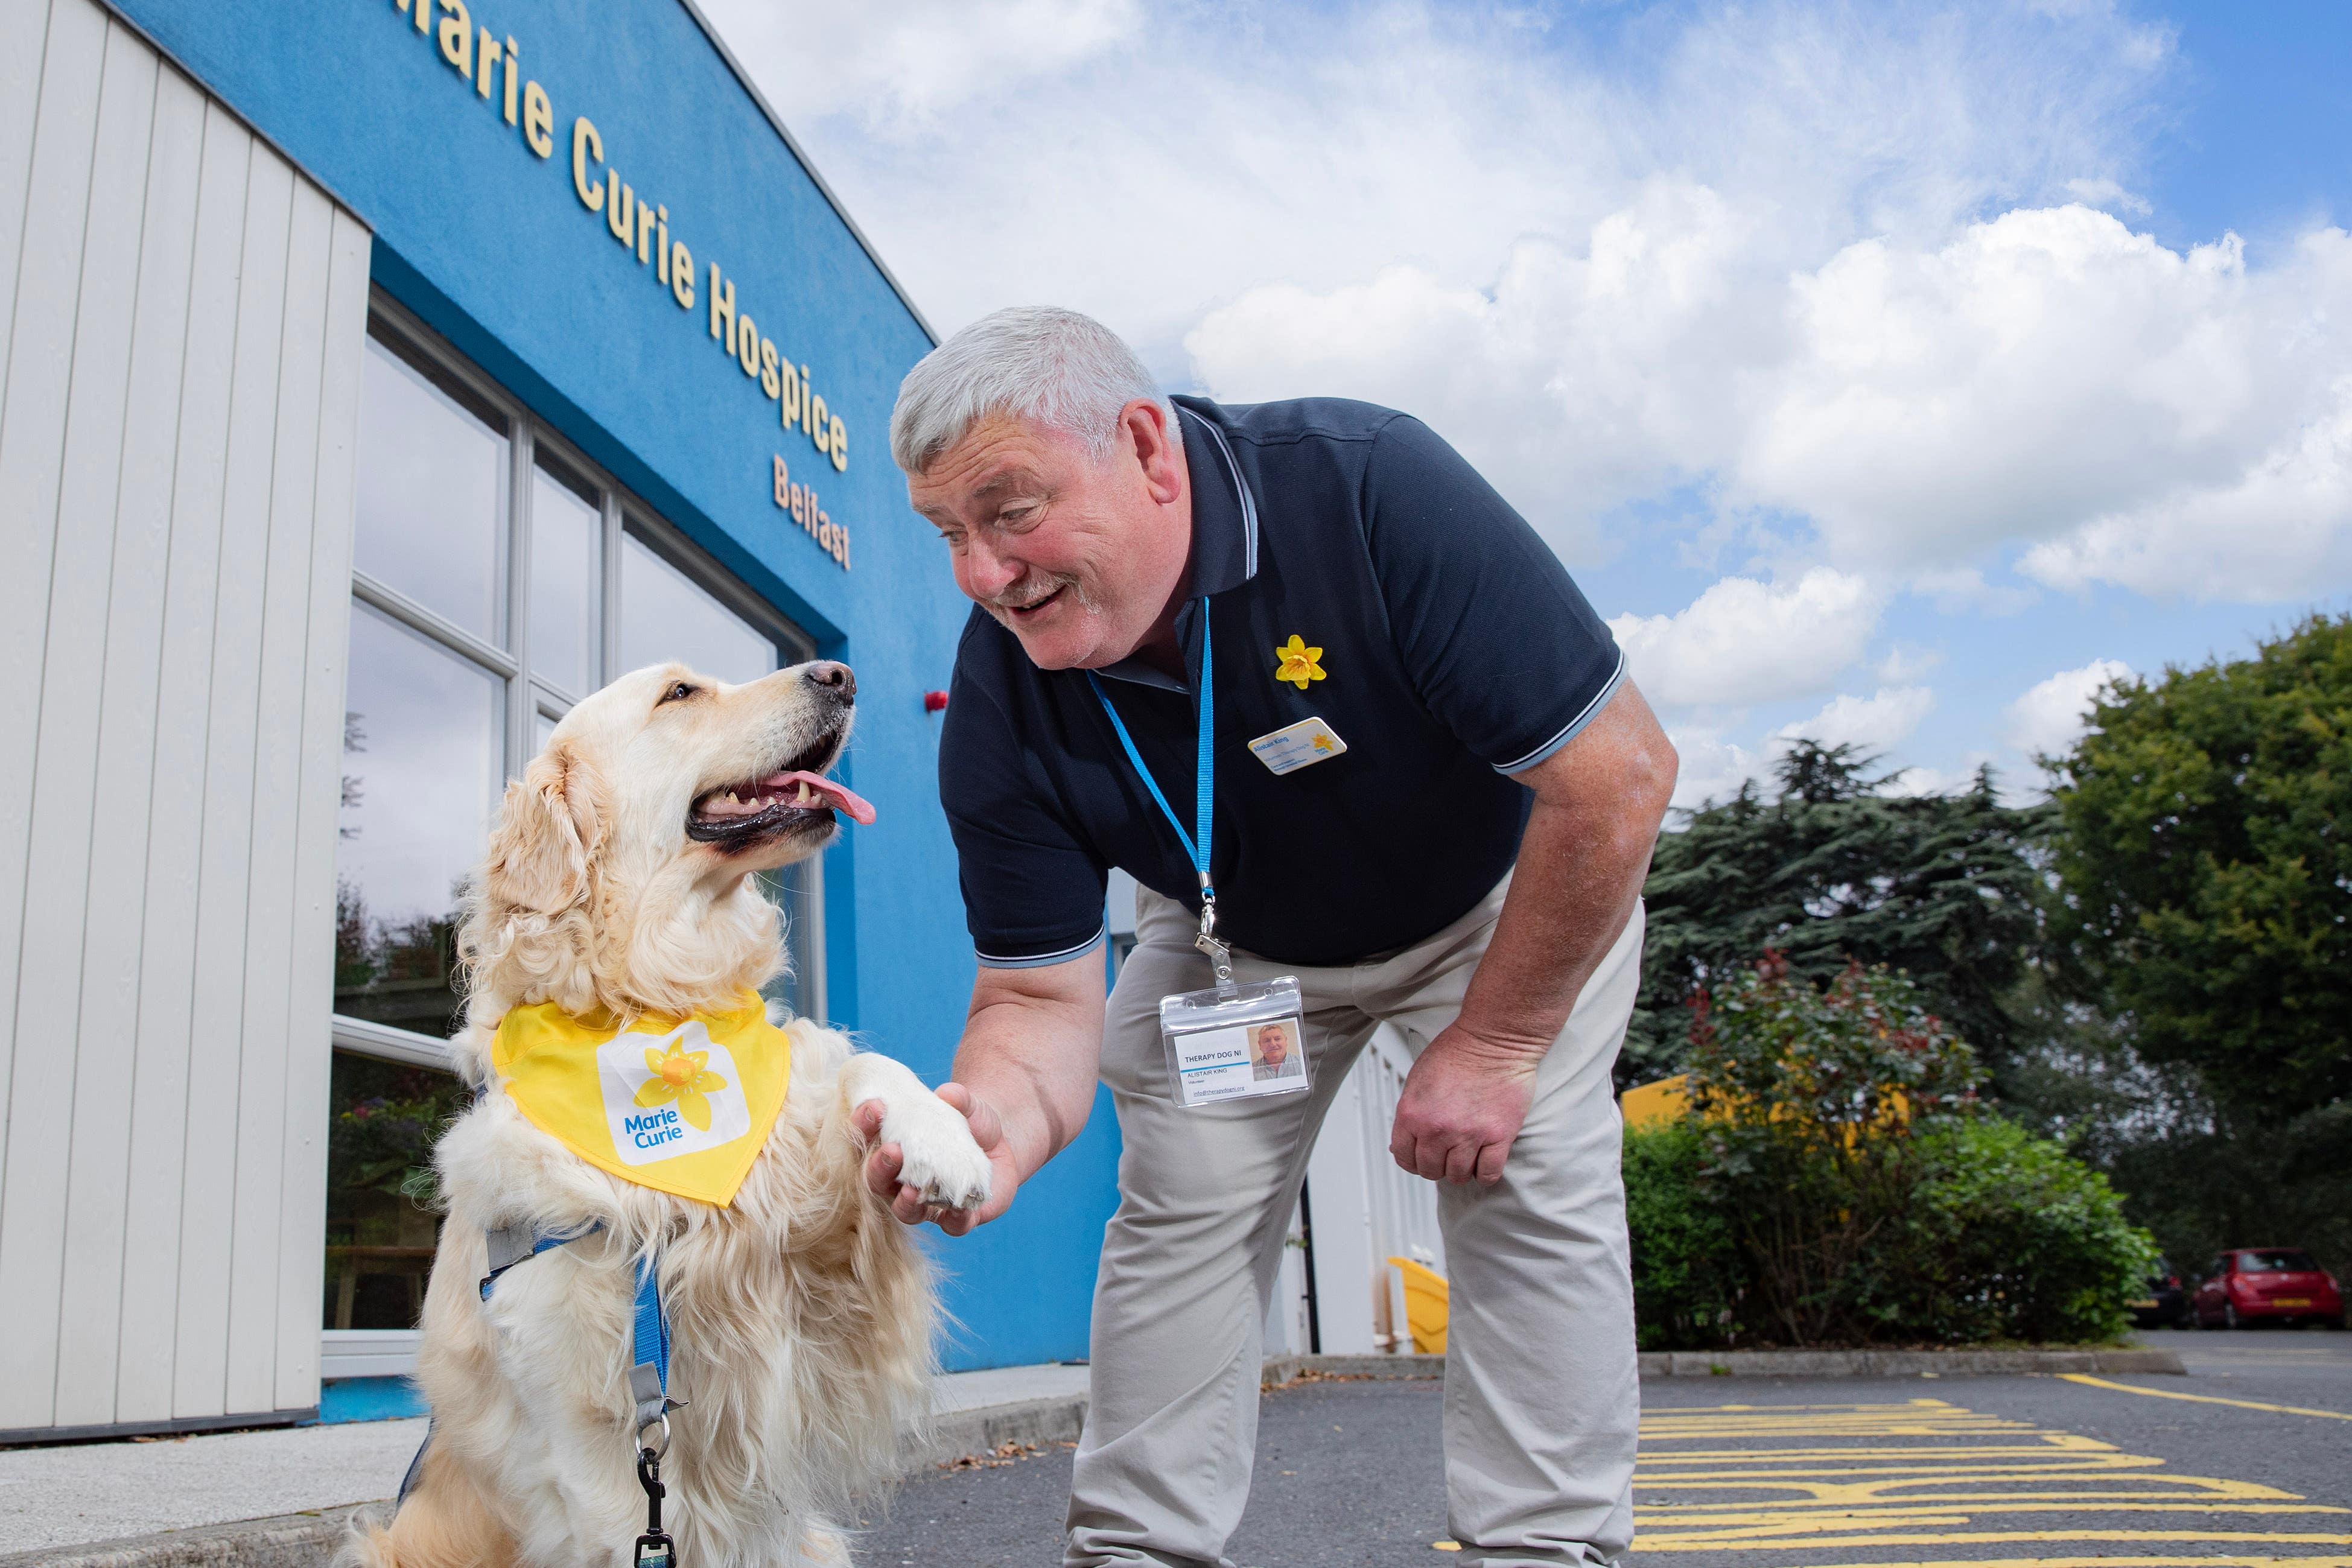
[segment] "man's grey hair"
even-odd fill
[[[919,361],[903,380],[890,423],[891,451],[897,465],[909,476],[919,475],[984,418],[1012,416],[1065,432],[1082,441],[1097,464],[1108,457],[1116,444],[1120,411],[1138,398],[1157,402],[1172,435],[1178,414],[1134,351],[1110,329],[1081,312],[1053,307],[1019,307],[998,310],[964,328]]]

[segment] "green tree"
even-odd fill
[[[2314,616],[2241,658],[2120,683],[2100,695],[2088,731],[2067,756],[2048,760],[2063,831],[2053,861],[2062,896],[2051,926],[2063,963],[2055,977],[2078,1007],[2086,1001],[2113,1017],[2112,1039],[2084,1055],[2072,1086],[2069,1139],[2128,1193],[2133,1216],[2152,1228],[2177,1266],[2193,1270],[2220,1248],[2273,1243],[2307,1246],[2336,1270],[2352,1268],[2352,1058],[2343,1018],[2352,946],[2352,855],[2340,828],[2352,800],[2352,619]]]
[[[1900,773],[1873,773],[1874,760],[1850,745],[1829,747],[1800,739],[1779,763],[1770,797],[1749,782],[1729,800],[1688,811],[1679,831],[1663,834],[1644,892],[1648,920],[1643,986],[1618,1071],[1622,1083],[1640,1083],[1677,1070],[1685,1055],[1686,1006],[1700,988],[1741,972],[1767,947],[1781,953],[1793,972],[1821,984],[1855,962],[1905,970],[1999,1075],[2032,1030],[2008,999],[2027,976],[2041,940],[2049,808],[2003,806],[1988,769],[1956,794],[1900,795]]]
[[[2352,618],[2313,616],[2284,635],[2259,643],[2257,656],[2117,683],[2095,703],[2089,731],[2067,757],[2053,760],[2054,804],[2065,828],[2054,862],[2063,895],[2054,926],[2083,994],[2105,997],[2129,1021],[2134,1049],[2148,1061],[2194,1065],[2221,1105],[2276,1124],[2332,1107],[2352,1092]]]

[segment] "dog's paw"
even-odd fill
[[[882,1142],[898,1144],[904,1158],[899,1180],[919,1191],[925,1203],[955,1209],[976,1209],[986,1202],[991,1189],[991,1166],[987,1156],[975,1142],[965,1115],[928,1091],[903,1103],[888,1103],[880,1137]]]

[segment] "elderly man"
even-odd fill
[[[903,382],[890,433],[914,508],[938,527],[960,588],[978,604],[959,650],[939,765],[980,972],[950,1085],[995,1166],[992,1197],[976,1213],[927,1211],[884,1145],[866,1168],[900,1218],[961,1233],[1006,1211],[1021,1186],[1083,1127],[1097,1075],[1111,1090],[1123,1140],[1118,1208],[1102,1249],[1092,1322],[1092,1406],[1075,1463],[1066,1563],[1214,1564],[1244,1509],[1253,1459],[1264,1312],[1312,1144],[1330,1099],[1374,1027],[1391,1023],[1416,1053],[1393,1124],[1392,1156],[1440,1189],[1453,1301],[1444,1410],[1451,1525],[1465,1563],[1545,1564],[1612,1561],[1629,1543],[1638,1392],[1612,1069],[1638,987],[1642,881],[1675,778],[1675,756],[1608,632],[1552,553],[1474,469],[1414,418],[1363,403],[1318,399],[1238,407],[1160,395],[1135,354],[1097,322],[1067,310],[1026,308],[989,316],[929,354]],[[1186,1036],[1162,1043],[1162,998],[1269,995],[1293,1009],[1307,1072],[1196,1103]],[[1104,896],[1112,865],[1139,882],[1138,940],[1105,1004]]]

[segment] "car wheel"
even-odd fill
[[[2224,1302],[2221,1327],[2226,1330],[2234,1331],[2241,1329],[2243,1325],[2232,1303]]]

